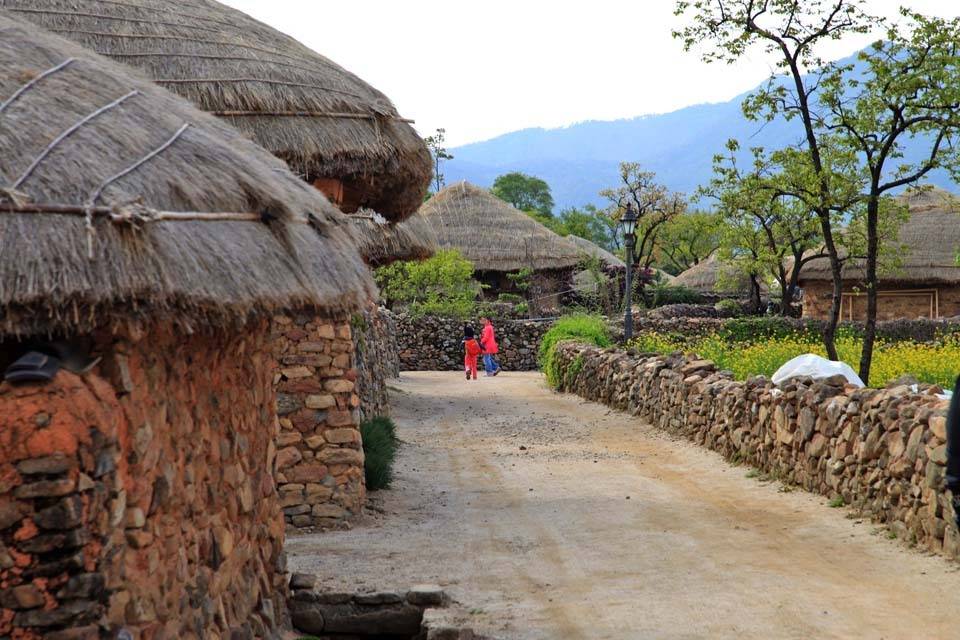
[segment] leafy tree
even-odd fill
[[[437,128],[435,134],[424,139],[429,149],[433,159],[434,169],[434,191],[440,191],[443,187],[445,183],[444,175],[441,171],[441,165],[443,161],[450,160],[454,158],[445,147],[445,128]]]
[[[773,56],[786,78],[775,77],[743,103],[744,113],[755,120],[796,119],[803,125],[804,139],[790,154],[788,189],[784,192],[803,201],[819,220],[833,278],[833,303],[824,341],[829,358],[837,359],[835,340],[842,290],[842,259],[834,234],[837,219],[862,205],[864,212],[866,286],[868,295],[867,327],[859,375],[868,382],[876,319],[876,291],[884,195],[891,190],[918,182],[934,168],[943,167],[957,175],[959,162],[952,143],[960,129],[960,79],[957,47],[960,19],[929,18],[904,9],[908,27],[890,26],[866,11],[866,0],[677,0],[676,14],[692,14],[692,23],[676,33],[688,50],[706,43],[703,60],[734,62],[757,43]],[[860,53],[857,66],[826,62],[817,55],[818,44],[852,33],[865,33],[877,26],[888,26],[885,40]],[[918,138],[929,142],[929,155],[916,163],[904,159],[904,141]]]
[[[608,226],[601,212],[593,205],[588,204],[581,208],[572,207],[563,210],[557,217],[560,223],[560,235],[575,235],[588,240],[604,248],[609,248],[611,239]]]
[[[673,217],[665,223],[656,238],[654,250],[656,262],[660,269],[674,275],[686,270],[706,259],[719,248],[722,229],[722,219],[717,213],[694,211]]]
[[[466,319],[473,313],[481,285],[473,279],[474,265],[455,250],[441,250],[434,257],[422,262],[399,262],[378,268],[375,273],[376,280],[387,303],[392,307],[401,306],[414,316],[437,315]]]
[[[501,199],[522,211],[535,211],[547,216],[551,216],[554,204],[549,185],[542,179],[519,172],[511,172],[497,177],[492,185],[491,193]]]
[[[664,186],[656,181],[655,172],[644,171],[639,163],[631,162],[621,162],[619,166],[619,186],[601,191],[600,195],[611,203],[604,213],[610,229],[615,230],[628,204],[632,205],[638,216],[636,235],[638,239],[635,257],[635,263],[645,268],[649,267],[653,260],[654,241],[661,228],[665,223],[685,210],[686,204],[682,196],[671,192]],[[613,233],[614,246],[619,249],[621,245],[619,234]]]

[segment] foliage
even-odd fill
[[[555,218],[557,227],[552,229],[561,236],[574,235],[586,239],[605,249],[610,249],[612,240],[612,231],[609,224],[609,220],[593,205],[588,204],[581,208],[566,208]]]
[[[621,248],[620,236],[615,230],[628,205],[632,206],[638,217],[636,233],[637,243],[634,257],[637,264],[648,268],[654,259],[653,251],[655,238],[663,225],[672,218],[680,214],[685,210],[686,202],[680,194],[671,193],[665,186],[657,182],[655,173],[643,170],[639,163],[631,162],[621,162],[619,166],[619,186],[603,190],[599,194],[609,201],[610,205],[604,212],[611,230],[615,248]]]
[[[395,458],[398,441],[395,424],[389,417],[377,416],[360,424],[360,428],[364,454],[364,471],[367,490],[372,491],[388,488],[392,481],[392,469]]]
[[[445,181],[443,173],[441,171],[441,165],[443,161],[450,160],[454,158],[445,147],[445,128],[438,128],[434,135],[428,136],[424,140],[432,156],[434,168],[434,177],[433,184],[435,191],[439,191],[443,188]],[[427,198],[430,198],[428,193]]]
[[[531,284],[531,280],[534,274],[534,269],[527,267],[525,267],[517,271],[505,274],[507,278],[518,291],[525,292],[529,291]]]
[[[519,172],[511,172],[500,176],[495,179],[490,191],[494,195],[522,211],[535,211],[551,217],[554,204],[549,185],[540,178]]]
[[[473,278],[473,265],[456,250],[442,250],[428,260],[421,262],[399,262],[378,268],[374,274],[383,295],[391,307],[398,305],[404,307],[412,316],[438,315],[464,319],[472,315],[481,286]]]
[[[664,281],[654,281],[645,291],[648,299],[647,306],[651,308],[675,304],[700,304],[704,300],[702,294],[697,291],[681,285],[672,285]]]
[[[674,276],[706,259],[720,247],[722,221],[719,215],[709,212],[694,211],[675,216],[667,221],[655,238],[654,249],[656,263],[659,268]]]
[[[728,299],[723,299],[716,303],[715,307],[720,317],[737,317],[743,315],[743,307],[736,300]]]
[[[757,375],[771,376],[782,364],[797,356],[812,353],[827,357],[817,332],[793,330],[789,331],[775,323],[769,323],[770,334],[752,333],[747,340],[731,339],[746,333],[741,329],[750,324],[743,320],[739,330],[730,328],[738,326],[729,322],[725,332],[716,332],[694,338],[649,332],[639,334],[628,346],[645,352],[670,353],[677,351],[692,352],[713,361],[721,368],[732,371],[735,377],[742,380]],[[874,364],[876,379],[884,383],[910,374],[920,381],[950,388],[960,372],[960,336],[951,335],[933,343],[920,343],[912,341],[890,341],[878,339]],[[841,360],[853,366],[859,361],[863,342],[861,337],[852,332],[841,332],[837,340],[837,347]]]
[[[562,382],[555,360],[556,346],[561,342],[567,340],[573,340],[602,347],[608,347],[612,344],[609,331],[603,318],[599,316],[580,314],[563,316],[544,334],[538,352],[538,360],[541,368],[545,374],[549,385],[554,388],[558,388]]]

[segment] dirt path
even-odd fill
[[[960,638],[960,575],[956,564],[906,549],[848,511],[828,508],[823,498],[745,477],[749,469],[730,466],[715,454],[664,435],[632,417],[580,399],[551,393],[537,374],[507,374],[469,384],[454,373],[405,373],[392,395],[402,446],[395,488],[376,494],[373,505],[382,509],[350,531],[295,537],[288,541],[291,569],[326,575],[329,588],[404,588],[419,582],[442,583],[462,606],[460,613],[478,630],[498,638],[540,639],[609,638]]]

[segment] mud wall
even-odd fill
[[[304,315],[274,317],[271,341],[279,367],[275,376],[280,431],[277,440],[277,486],[286,522],[293,527],[321,527],[334,526],[360,512],[365,498],[362,451],[359,427],[360,407],[354,358],[353,333],[349,317],[333,319]]]
[[[464,322],[459,320],[429,316],[414,318],[400,313],[396,318],[397,343],[400,369],[410,371],[460,370],[463,366],[463,348],[461,344]],[[542,336],[551,326],[551,322],[535,322],[519,320],[494,321],[500,353],[496,356],[502,368],[508,371],[531,371],[537,369],[537,351]],[[469,322],[479,334],[481,324],[477,320]]]
[[[273,480],[275,424],[272,357],[267,344],[267,325],[254,325],[240,333],[184,336],[161,327],[96,338],[102,361],[93,371],[79,376],[61,370],[50,383],[0,387],[0,636],[22,638],[98,638],[101,631],[128,628],[137,638],[270,637],[282,622],[284,589],[283,522]]]
[[[946,455],[945,439],[947,403],[932,393],[914,393],[906,386],[884,389],[856,389],[841,378],[816,381],[799,377],[778,387],[762,376],[740,383],[716,368],[712,362],[678,355],[668,357],[564,343],[558,347],[558,360],[563,379],[562,389],[634,414],[663,429],[676,433],[717,451],[730,460],[745,463],[807,490],[840,499],[878,522],[885,523],[898,538],[956,558],[960,552],[960,542],[948,494],[942,488]]]

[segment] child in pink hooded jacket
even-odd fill
[[[486,317],[480,319],[483,326],[481,331],[480,344],[483,350],[483,358],[485,371],[485,375],[490,376],[496,376],[502,370],[494,357],[499,351],[494,328],[490,319]]]

